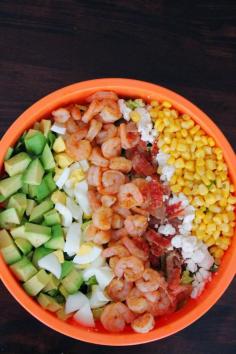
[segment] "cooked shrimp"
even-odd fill
[[[164,289],[160,288],[159,291],[160,296],[158,301],[154,302],[149,302],[149,307],[148,311],[154,316],[161,316],[173,312],[175,307],[173,306],[167,293]]]
[[[129,256],[129,252],[128,251],[123,245],[117,244],[112,246],[111,246],[103,250],[102,256],[106,258],[109,258],[114,256],[123,257]]]
[[[118,195],[118,199],[121,207],[127,208],[129,209],[135,206],[139,206],[142,205],[143,199],[143,197],[141,193],[136,185],[132,183],[128,183],[121,186]]]
[[[102,177],[102,171],[101,167],[97,166],[91,165],[87,173],[87,181],[90,186],[96,186],[94,187],[101,185]]]
[[[71,111],[71,115],[74,120],[77,121],[81,119],[81,113],[80,108],[76,105],[74,105],[71,110],[70,113]]]
[[[137,214],[135,215],[131,215],[126,218],[124,224],[127,231],[129,235],[134,236],[140,236],[146,231],[148,224],[148,222],[147,217],[142,215]]]
[[[136,214],[142,215],[148,218],[149,217],[149,213],[148,211],[143,209],[140,207],[134,207],[130,209],[132,210],[131,211]]]
[[[90,141],[90,142],[93,141],[93,140],[97,135],[100,131],[102,127],[102,123],[99,121],[95,119],[92,119],[90,123],[89,129],[87,134],[86,139]]]
[[[125,218],[130,215],[131,215],[131,213],[129,209],[127,208],[121,207],[119,203],[117,202],[113,205],[112,209],[115,210],[113,211],[119,214],[120,215]]]
[[[102,205],[105,207],[110,207],[116,202],[117,198],[115,196],[111,195],[103,195],[101,198]]]
[[[129,282],[124,279],[124,280],[116,278],[114,278],[110,283],[106,289],[106,291],[109,297],[114,301],[125,301],[129,293],[132,288],[133,284],[132,282]]]
[[[101,205],[100,194],[95,191],[95,190],[92,189],[88,191],[88,197],[89,203],[93,211],[95,211],[101,207]]]
[[[86,123],[87,123],[95,116],[99,113],[100,113],[104,105],[102,102],[95,99],[90,104],[88,108],[85,112],[82,117],[82,121]]]
[[[118,193],[119,190],[121,185],[123,185],[125,182],[125,177],[121,172],[113,170],[108,170],[104,172],[102,176],[102,180],[103,190],[98,190],[103,194],[114,194]]]
[[[105,99],[102,101],[104,106],[100,113],[101,118],[102,116],[102,121],[105,123],[112,123],[116,121],[121,118],[122,115],[120,111],[119,106],[115,100],[109,99]]]
[[[131,171],[132,167],[132,162],[124,157],[120,157],[122,156],[118,157],[113,157],[110,159],[109,168],[112,169],[120,171],[124,173],[129,173]]]
[[[74,137],[67,136],[65,141],[66,143],[66,151],[68,154],[70,156],[75,160],[77,161],[86,160],[88,159],[91,153],[92,149],[90,142],[87,140],[76,141]]]
[[[127,281],[136,281],[141,278],[144,270],[144,266],[141,260],[138,258],[134,256],[128,256],[122,258],[118,261],[114,270],[115,275],[119,278],[121,278],[124,274],[124,276]]]
[[[116,230],[112,230],[112,240],[117,241],[124,237],[128,235],[126,229],[124,228],[123,228]]]
[[[136,318],[131,322],[131,326],[134,331],[138,333],[146,333],[150,331],[154,328],[155,324],[155,320],[152,314],[148,313],[146,313]]]
[[[126,324],[131,323],[134,319],[135,318],[133,314],[128,308],[127,306],[120,302],[110,304],[105,307],[104,311],[103,311],[100,319],[103,326],[107,331],[112,332],[122,332],[124,329]]]
[[[91,225],[86,229],[85,236],[87,241],[92,241],[97,244],[100,245],[101,245],[105,244],[109,242],[111,238],[111,231],[109,230],[103,231],[105,230],[99,230],[92,225]]]
[[[109,265],[112,270],[114,270],[115,267],[120,258],[121,257],[115,256],[114,256],[110,258],[109,261]]]
[[[90,103],[91,102],[95,99],[97,100],[110,99],[117,101],[118,101],[118,97],[116,93],[111,91],[98,91],[91,95],[87,98],[86,97],[86,101]]]
[[[100,208],[94,211],[92,218],[94,226],[101,230],[110,230],[111,226],[112,218],[112,210],[111,208],[101,207]]]
[[[123,219],[119,214],[115,213],[113,213],[112,218],[112,229],[120,229],[122,228],[124,224],[124,220]]]
[[[116,136],[118,131],[118,128],[113,124],[104,124],[101,131],[98,134],[96,138],[96,140],[97,144],[101,144],[105,142],[107,140]]]
[[[122,123],[119,128],[119,131],[121,140],[121,144],[122,148],[126,149],[130,149],[134,147],[139,143],[140,139],[139,132],[138,134],[137,128],[135,123],[127,123],[129,124]]]
[[[149,306],[148,301],[142,293],[135,287],[131,289],[131,290],[126,298],[126,303],[129,309],[133,312],[137,314],[141,314],[147,311]]]
[[[70,117],[70,112],[65,108],[60,108],[52,112],[52,115],[55,121],[55,122],[62,123],[66,123]]]
[[[78,131],[78,127],[75,121],[71,118],[69,118],[66,122],[66,127],[67,133],[72,134],[77,132]]]
[[[145,261],[148,259],[149,255],[149,249],[148,245],[143,239],[138,237],[134,238],[124,237],[123,239],[122,237],[122,242],[126,248],[127,248],[131,255],[133,255],[139,258],[143,261]]]
[[[162,287],[166,286],[165,281],[165,280],[160,274],[160,273],[150,268],[148,268],[144,270],[144,271],[141,278],[136,281],[136,287],[142,292],[148,292],[157,290],[161,285]]]
[[[101,149],[103,154],[105,158],[109,159],[113,157],[119,156],[121,152],[121,145],[120,138],[118,137],[108,138],[101,146]]]
[[[90,156],[90,160],[94,165],[104,167],[104,168],[108,167],[109,163],[109,161],[103,157],[100,147],[97,146],[92,149],[92,152]]]

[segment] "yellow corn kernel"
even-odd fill
[[[206,229],[206,224],[203,223],[203,222],[199,225],[198,229],[202,231],[205,231]]]
[[[163,101],[162,104],[163,107],[167,108],[171,108],[172,106],[172,104],[168,101]]]
[[[229,211],[233,211],[234,210],[234,206],[232,205],[227,205],[225,209],[226,209],[227,213]]]
[[[181,127],[188,130],[188,129],[192,129],[190,128],[194,127],[194,121],[190,119],[187,120],[182,122],[181,123]]]
[[[195,153],[195,157],[198,158],[204,158],[205,157],[205,153],[203,149],[200,148],[196,150]]]
[[[222,232],[224,236],[229,237],[235,236],[234,235],[234,228],[232,227],[230,227],[228,232]]]
[[[184,158],[178,158],[175,162],[175,167],[178,168],[184,168],[185,167],[185,163],[183,159]]]
[[[176,159],[180,157],[180,153],[176,151],[171,151],[170,154]]]
[[[177,184],[171,186],[171,190],[175,193],[179,193],[181,190],[181,186]]]
[[[217,191],[216,185],[213,183],[209,186],[209,191],[214,193],[215,192]]]
[[[163,131],[165,126],[162,120],[161,122],[158,118],[155,122],[155,126],[154,124],[155,129],[159,132],[162,132]]]
[[[151,109],[149,112],[149,113],[152,119],[153,117],[154,121],[158,116],[158,111],[155,109]],[[132,117],[131,118],[133,121]],[[133,113],[132,111],[131,113]],[[131,114],[130,115],[131,117]]]
[[[219,238],[221,233],[220,230],[216,229],[212,235],[216,241],[218,238]]]
[[[58,191],[53,192],[51,196],[51,199],[54,204],[58,203],[65,204],[66,204],[66,198],[67,198],[65,193],[61,191],[57,190]]]
[[[209,146],[204,146],[204,148],[205,154],[210,155],[212,154],[212,148]]]
[[[171,185],[172,185],[176,184],[177,179],[177,175],[175,174],[171,177],[170,184]]]
[[[164,117],[163,121],[165,126],[166,127],[167,127],[171,125],[171,122],[169,118],[168,117]]]
[[[182,113],[182,118],[185,122],[186,121],[190,120],[190,116],[188,114],[184,113],[183,115]]]
[[[157,107],[159,104],[157,100],[153,100],[150,102],[152,107]]]
[[[222,186],[222,182],[220,178],[218,176],[216,179],[216,184],[217,188],[221,188]]]
[[[202,141],[204,145],[208,145],[208,141],[207,136],[203,135],[202,137]],[[203,133],[204,135],[204,132]]]
[[[224,171],[225,170],[224,165],[224,163],[220,161],[218,161],[217,164],[217,169],[216,167],[217,171]]]
[[[222,197],[219,201],[219,205],[222,207],[226,207],[227,205],[227,199],[223,198]]]
[[[205,162],[203,158],[197,158],[196,161],[196,166],[204,166],[205,164]]]
[[[177,184],[179,184],[182,188],[185,184],[185,180],[181,177],[180,176],[177,180]]]
[[[199,209],[197,209],[195,213],[196,217],[198,217],[202,219],[206,216],[205,215],[203,211]]]
[[[60,135],[59,137],[55,139],[53,146],[53,150],[57,153],[64,152],[66,148],[65,142],[64,141],[62,137]]]
[[[207,224],[211,222],[212,220],[213,214],[211,212],[207,212],[204,217],[203,220],[205,224]]]
[[[183,152],[181,155],[184,159],[188,161],[189,160],[191,159],[191,155],[190,152]]]
[[[230,191],[232,194],[235,190],[235,189],[234,185],[230,185]]]
[[[209,211],[215,213],[220,213],[221,212],[221,208],[216,205],[209,205]]]
[[[218,154],[217,157],[218,162],[219,161],[223,160],[223,154]]]
[[[188,187],[184,187],[183,189],[183,193],[187,196],[191,195],[191,189]],[[186,181],[185,184],[186,186]]]
[[[178,144],[177,145],[177,151],[182,152],[187,152],[188,148],[188,146],[186,144],[180,143]]]
[[[186,141],[187,144],[191,145],[193,142],[193,141],[191,136],[187,136]]]
[[[193,172],[195,169],[194,162],[192,161],[187,161],[185,164],[185,168],[189,171]]]
[[[197,173],[195,173],[194,176],[194,180],[197,181],[201,181],[201,176]]]
[[[168,145],[164,144],[161,149],[164,153],[169,153],[170,151],[170,147]]]
[[[186,129],[181,129],[181,132],[180,132],[182,136],[182,137],[186,138],[188,135],[188,133]]]
[[[133,111],[130,113],[130,117],[132,121],[136,123],[140,121],[141,116],[140,115],[137,111]],[[153,117],[151,113],[152,110],[151,109],[150,114],[152,118],[156,118],[157,117],[157,113],[155,117]]]
[[[204,166],[196,166],[196,173],[201,176],[204,176],[205,174],[205,170]]]
[[[168,164],[170,165],[174,165],[175,163],[175,161],[174,157],[171,156],[167,161]]]
[[[211,159],[207,159],[206,161],[206,165],[207,169],[211,170],[215,170],[217,166],[215,161]]]
[[[186,180],[185,182],[187,188],[188,186],[191,190],[193,187],[193,181],[191,180]],[[185,179],[185,174],[184,177]]]
[[[173,139],[172,140],[170,147],[172,151],[175,151],[177,146],[177,139],[175,138]]]
[[[214,181],[216,177],[214,173],[215,172],[211,172],[213,171],[209,169],[206,171],[206,177],[210,180]]]
[[[208,234],[212,235],[216,230],[216,224],[212,223],[208,223],[210,224],[207,224],[207,229],[206,230]]]
[[[220,226],[222,232],[226,232],[226,234],[229,230],[230,226],[228,224],[224,223],[223,222]]]
[[[204,196],[208,193],[208,189],[205,185],[201,183],[198,187],[198,191],[200,195]]]
[[[56,153],[54,157],[57,164],[60,168],[65,168],[71,165],[74,161],[71,157],[64,152],[58,154],[57,155]]]
[[[227,200],[228,203],[231,204],[235,204],[236,202],[236,197],[232,196],[230,196]]]
[[[190,149],[191,153],[194,153],[197,147],[196,143],[192,143],[190,146]]]
[[[213,150],[216,155],[221,154],[222,154],[222,149],[218,147],[215,147]]]
[[[194,135],[199,131],[200,127],[199,125],[195,125],[194,127],[190,129],[190,134],[193,135]]]
[[[209,179],[205,176],[203,175],[201,178],[203,182],[206,186],[209,186],[211,183]]]
[[[211,237],[206,241],[206,245],[209,247],[215,244],[215,239],[212,237]]]
[[[197,229],[196,232],[196,236],[199,240],[203,240],[205,236],[205,232],[201,230]]]
[[[218,259],[221,259],[222,258],[224,254],[224,250],[219,248],[218,247],[214,253],[214,257]]]
[[[229,219],[227,213],[222,213],[221,216],[223,223],[228,223],[229,221]]]
[[[230,238],[224,237],[220,237],[217,241],[216,239],[216,244],[223,250],[227,250],[230,244]]]
[[[177,168],[175,171],[176,176],[182,176],[183,174],[183,169],[181,168]]]
[[[205,196],[205,200],[208,205],[213,205],[216,201],[214,194],[210,193],[209,193]]]
[[[214,217],[213,215],[213,220],[217,225],[221,225],[222,221],[221,222],[221,217],[219,215],[215,215]]]
[[[204,201],[202,197],[200,197],[196,196],[196,198],[195,196],[192,202],[193,206],[196,207],[204,205]]]
[[[215,142],[213,138],[212,137],[208,137],[207,141],[208,139],[208,143],[210,146],[211,147],[215,146]]]
[[[229,221],[234,221],[235,219],[235,213],[232,211],[231,211],[227,213]]]
[[[164,142],[167,144],[171,144],[171,136],[169,133],[168,135],[166,134],[163,138]]]

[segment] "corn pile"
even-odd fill
[[[230,182],[228,175],[228,169],[223,157],[222,149],[216,146],[214,139],[206,135],[204,131],[186,114],[181,114],[176,110],[172,108],[172,104],[166,101],[159,103],[156,101],[152,101],[150,111],[151,117],[155,123],[155,128],[159,133],[158,146],[161,151],[170,155],[168,162],[169,165],[174,165],[176,169],[170,181],[171,190],[175,193],[183,192],[188,197],[189,201],[195,208],[195,219],[193,225],[193,232],[198,238],[206,243],[215,259],[217,264],[219,264],[224,252],[229,246],[234,233],[235,219],[234,206],[236,199],[233,195],[234,187]]]

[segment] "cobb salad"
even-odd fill
[[[221,148],[186,114],[180,112],[167,101],[156,101],[146,102],[141,98],[129,99],[121,98],[114,92],[95,92],[83,102],[60,107],[23,134],[15,146],[8,149],[0,182],[0,251],[5,261],[26,292],[36,300],[46,310],[52,312],[62,320],[68,321],[72,318],[83,326],[95,327],[98,320],[108,332],[122,332],[128,324],[137,333],[146,333],[158,325],[158,318],[178,310],[190,298],[195,299],[200,295],[218,267],[234,233],[235,222],[234,205],[236,201]]]

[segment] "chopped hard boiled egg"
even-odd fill
[[[101,254],[102,250],[102,248],[92,243],[87,242],[82,245],[81,246],[76,256],[74,257],[73,262],[79,265],[81,265],[88,264],[92,262]]]
[[[60,136],[57,138],[56,139],[53,145],[53,150],[57,153],[64,152],[66,148],[65,143],[62,137]]]
[[[54,157],[57,164],[60,168],[65,168],[71,165],[74,161],[69,155],[64,152],[60,152],[62,153],[55,154]]]
[[[79,223],[72,223],[69,228],[66,235],[66,240],[64,248],[64,252],[66,252],[69,256],[73,256],[78,252],[80,248],[81,238],[81,224]]]

